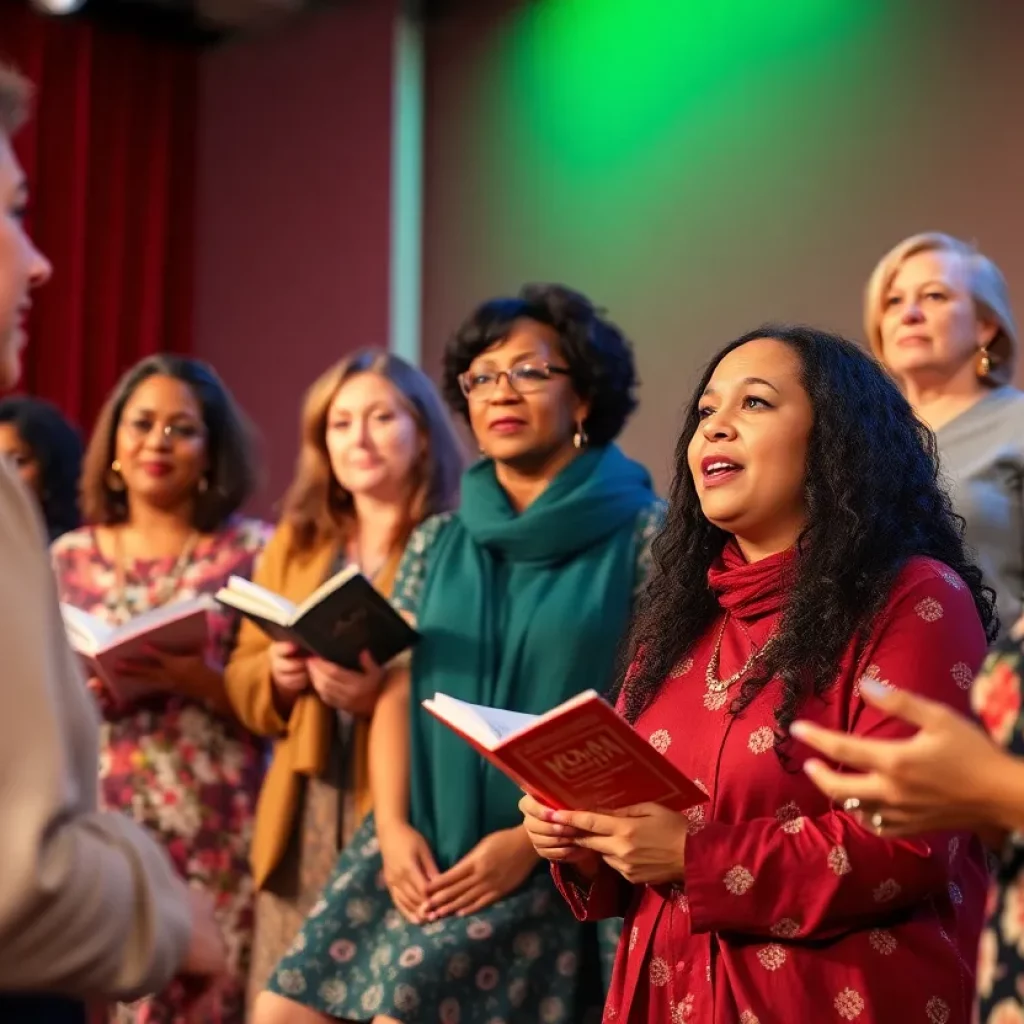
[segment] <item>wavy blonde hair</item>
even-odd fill
[[[423,372],[393,354],[372,347],[353,353],[324,372],[306,392],[301,417],[301,440],[295,475],[283,501],[283,519],[292,527],[297,547],[306,550],[326,542],[350,540],[356,523],[352,495],[339,484],[331,467],[326,441],[328,412],[342,384],[363,373],[376,374],[392,384],[415,422],[424,445],[424,458],[416,460],[413,470],[415,477],[405,516],[392,543],[394,555],[380,575],[391,579],[412,529],[429,516],[455,507],[464,459],[463,450],[435,386]]]
[[[1017,356],[1017,332],[1005,279],[996,264],[972,245],[950,235],[938,232],[925,232],[904,239],[883,256],[870,276],[865,292],[864,315],[866,333],[874,355],[884,364],[881,328],[886,295],[898,271],[909,258],[924,252],[952,253],[959,259],[966,272],[967,285],[979,317],[996,325],[997,332],[988,346],[992,364],[990,372],[982,379],[985,384],[994,387],[1009,383],[1013,377]]]

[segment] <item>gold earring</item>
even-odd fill
[[[573,437],[573,445],[578,450],[582,449],[588,443],[589,439],[581,420],[577,424],[577,429]]]
[[[991,372],[993,363],[990,355],[988,351],[987,344],[980,349],[977,357],[975,370],[978,378],[982,380],[988,377]]]
[[[122,468],[119,460],[115,458],[112,462],[106,476],[106,484],[109,490],[116,493],[121,493],[125,491],[125,484],[122,475]]]
[[[197,488],[197,492],[200,494],[206,494],[209,488],[209,482],[208,478],[205,474],[198,483]]]

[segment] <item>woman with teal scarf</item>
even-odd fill
[[[370,758],[374,811],[342,854],[330,883],[255,1007],[254,1024],[303,1024],[330,1019],[381,1024],[439,1021],[463,1024],[570,1024],[600,1013],[604,989],[597,965],[598,935],[576,921],[558,897],[522,827],[517,788],[423,711],[419,702],[439,691],[465,700],[537,714],[588,688],[603,689],[611,680],[618,647],[649,564],[649,546],[662,515],[647,472],[612,444],[634,407],[635,370],[628,342],[583,296],[558,286],[535,286],[479,307],[448,346],[444,369],[446,398],[469,422],[484,458],[464,475],[460,510],[428,520],[411,537],[392,597],[422,633],[410,664],[390,667],[371,727]]]

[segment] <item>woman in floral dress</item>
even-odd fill
[[[252,489],[251,454],[244,423],[219,379],[200,362],[169,356],[148,358],[125,375],[101,413],[87,451],[83,480],[83,511],[90,526],[66,534],[51,547],[62,600],[109,622],[118,624],[150,609],[216,591],[233,575],[249,576],[267,533],[263,524],[234,515]],[[102,711],[100,788],[104,807],[126,811],[162,841],[182,876],[212,893],[229,950],[230,975],[198,1016],[192,1012],[195,993],[177,982],[156,996],[109,1009],[109,1020],[123,1024],[243,1024],[243,995],[251,942],[253,893],[247,861],[255,802],[263,774],[264,747],[235,720],[224,692],[223,669],[238,625],[233,615],[215,610],[209,614],[210,642],[207,650],[173,654],[153,649],[151,658],[124,667],[151,684],[155,694],[124,704],[95,677],[88,682]]]
[[[371,724],[369,758],[374,810],[339,859],[334,875],[256,1007],[255,1024],[305,1024],[332,1017],[348,1021],[567,1024],[601,1008],[602,986],[596,929],[574,922],[530,847],[517,814],[518,789],[419,707],[436,689],[467,700],[536,714],[611,677],[616,649],[648,565],[648,547],[662,512],[646,472],[611,443],[634,406],[635,375],[628,343],[581,295],[553,286],[526,289],[519,298],[493,301],[480,307],[448,345],[444,389],[451,405],[466,416],[486,457],[463,475],[460,510],[428,520],[411,536],[393,591],[393,602],[416,622],[421,635],[410,666],[390,669]]]
[[[864,702],[870,687],[898,682],[961,710],[995,624],[992,595],[967,555],[948,498],[937,484],[933,441],[892,382],[857,345],[809,328],[766,327],[734,341],[713,360],[694,394],[677,450],[677,470],[667,523],[653,551],[658,567],[631,639],[632,660],[619,705],[639,733],[707,791],[709,800],[684,814],[648,803],[610,813],[552,811],[525,797],[522,803],[536,848],[550,858],[563,895],[582,920],[627,913],[605,1018],[627,1024],[752,1024],[855,1021],[859,1024],[969,1024],[975,955],[984,912],[985,862],[980,843],[965,830],[940,830],[916,840],[892,839],[877,821],[866,829],[852,806],[833,805],[799,769],[807,755],[788,735],[796,715],[871,738],[906,735],[907,726]]]

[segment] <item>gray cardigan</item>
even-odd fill
[[[0,465],[0,714],[0,991],[54,992],[83,997],[134,998],[163,987],[176,972],[186,952],[190,923],[186,891],[164,851],[124,813],[97,811],[97,762],[98,718],[79,666],[67,643],[41,523],[31,498],[12,470]]]
[[[966,540],[989,586],[995,588],[1002,632],[1020,618],[1024,601],[1024,393],[1008,386],[994,389],[973,406],[936,431],[942,472],[956,511],[966,519]]]

